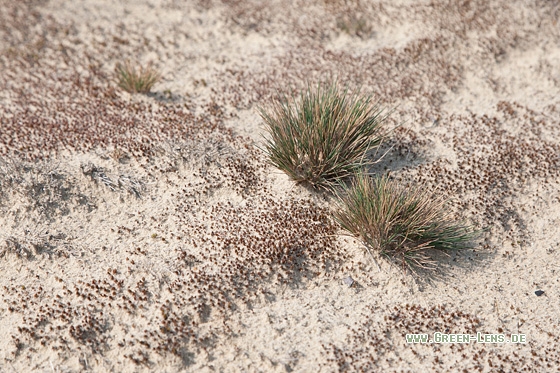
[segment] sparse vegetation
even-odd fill
[[[260,112],[270,136],[266,141],[266,151],[272,164],[285,172],[294,180],[300,182],[307,182],[314,187],[326,188],[331,187],[340,180],[349,176],[368,163],[365,156],[367,151],[380,145],[384,138],[383,124],[385,117],[379,107],[372,102],[372,97],[349,92],[347,88],[341,90],[335,82],[326,86],[318,85],[316,89],[309,88],[298,98],[294,96],[275,101],[269,111],[261,108]]]
[[[386,177],[371,177],[360,172],[355,177],[350,187],[344,186],[343,193],[338,193],[341,200],[340,208],[335,214],[335,218],[345,231],[362,240],[368,250],[372,249],[383,256],[393,258],[406,269],[414,270],[416,268],[432,269],[436,266],[425,251],[429,249],[451,250],[463,248],[476,237],[476,233],[466,225],[454,223],[446,206],[447,201],[419,187],[405,188]]]
[[[95,1],[2,1],[0,14],[0,212],[1,332],[0,365],[14,371],[170,371],[312,371],[556,371],[560,365],[559,331],[549,327],[550,315],[560,314],[560,303],[553,301],[560,243],[555,240],[560,207],[560,125],[560,76],[557,71],[559,2],[555,1],[516,2],[496,1],[431,2],[334,0],[292,2],[248,0],[131,2],[117,8]],[[410,184],[453,198],[453,206],[475,226],[491,226],[491,234],[471,249],[451,252],[458,266],[425,288],[401,274],[372,271],[354,251],[377,254],[372,247],[339,245],[330,202],[299,188],[286,190],[271,176],[264,152],[254,149],[253,117],[248,109],[271,103],[279,87],[301,86],[302,79],[321,79],[335,74],[342,85],[359,83],[385,107],[398,106],[387,122],[407,120],[379,149],[392,147],[374,171],[389,169],[403,190]],[[126,93],[119,87],[115,65],[129,57],[135,67],[146,66],[137,56],[151,57],[167,84],[154,83],[150,96]],[[436,346],[405,342],[405,334],[446,333],[528,333],[528,343],[495,344],[443,343]],[[440,266],[438,251],[421,251]],[[478,98],[473,97],[472,85],[481,85]],[[389,258],[403,259],[394,252],[385,252]],[[364,159],[375,161],[374,148]]]
[[[336,22],[337,27],[341,30],[352,36],[357,36],[364,39],[368,37],[373,33],[372,28],[366,17],[360,15],[354,14],[345,14],[337,17]]]
[[[148,93],[154,85],[156,83],[161,79],[161,75],[159,71],[151,65],[144,67],[135,67],[130,61],[126,61],[124,64],[118,63],[115,69],[118,81],[118,86],[129,93]]]

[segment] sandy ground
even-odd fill
[[[558,280],[560,246],[560,4],[557,0],[513,1],[353,1],[331,0],[213,1],[141,0],[115,2],[106,0],[0,0],[0,372],[187,372],[522,371],[551,372],[560,370],[560,294]],[[439,266],[434,276],[411,277],[383,260],[374,263],[357,240],[343,236],[332,219],[333,197],[292,183],[286,175],[268,165],[261,150],[263,125],[257,110],[279,95],[333,78],[373,95],[392,112],[388,125],[402,124],[390,137],[392,149],[374,171],[387,172],[404,183],[420,184],[449,196],[458,219],[464,219],[487,232],[476,247],[450,256],[436,256]],[[113,67],[126,59],[143,64],[154,62],[164,76],[148,95],[131,95],[117,88]],[[468,333],[525,334],[527,343],[406,344],[406,333]]]

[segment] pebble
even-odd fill
[[[354,279],[351,277],[349,276],[345,278],[344,277],[343,281],[347,286],[351,287],[354,283]]]

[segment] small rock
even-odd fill
[[[352,277],[349,276],[345,278],[344,277],[343,281],[347,286],[351,287],[354,283],[354,281]]]
[[[537,290],[536,292],[535,290],[535,294],[540,297],[541,296],[545,293],[545,292],[541,290]]]

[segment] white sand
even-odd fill
[[[46,371],[155,372],[476,371],[555,371],[559,370],[560,307],[558,286],[560,221],[560,4],[556,1],[473,1],[469,2],[355,1],[155,1],[54,0],[27,4],[0,1],[0,64],[0,262],[0,372]],[[451,196],[456,217],[488,230],[477,247],[450,256],[436,255],[439,267],[434,277],[415,279],[381,259],[374,263],[357,240],[342,236],[330,216],[335,203],[329,196],[292,183],[286,175],[268,165],[260,149],[264,127],[257,110],[280,93],[334,77],[377,97],[383,106],[395,109],[388,124],[403,123],[392,137],[394,148],[376,170],[388,169],[401,182],[420,184]],[[155,62],[164,76],[149,95],[130,95],[117,88],[113,76],[114,64],[127,58],[139,63]],[[526,344],[406,344],[405,333],[517,333],[526,335]],[[26,163],[16,156],[17,149],[40,158],[50,150],[59,150],[49,160]],[[343,282],[348,275],[356,281],[351,288]],[[143,156],[142,142],[155,153]]]

